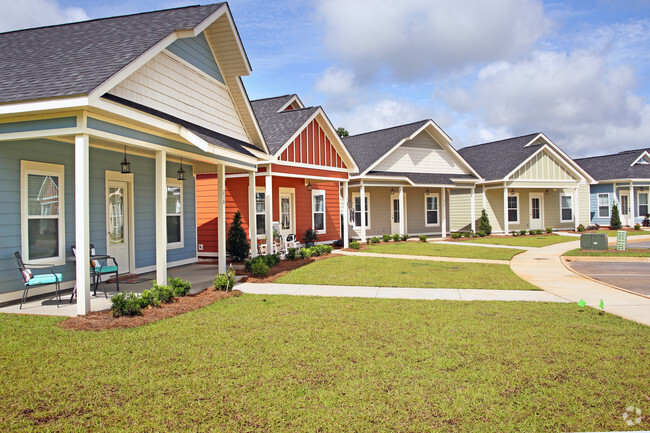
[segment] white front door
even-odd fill
[[[280,204],[280,230],[282,236],[285,240],[288,234],[296,234],[294,220],[295,222],[294,209],[294,194],[290,192],[280,192],[279,196]]]
[[[532,230],[543,229],[543,194],[539,193],[530,193],[530,205],[529,214],[530,220],[529,229]]]
[[[106,210],[107,232],[107,254],[116,258],[120,273],[126,273],[130,272],[129,248],[129,218],[128,199],[127,195],[128,189],[128,183],[119,181],[107,181],[106,185],[107,205]]]
[[[620,192],[620,207],[619,211],[622,225],[626,226],[630,226],[630,220],[631,222],[630,213],[630,207],[629,194],[626,190],[626,192]]]
[[[400,232],[400,222],[401,216],[399,210],[399,195],[391,195],[391,234],[406,234]],[[407,232],[408,230],[406,224],[407,219],[406,216],[406,195],[405,192],[403,196],[404,204],[404,216],[403,214],[404,221],[404,231]]]

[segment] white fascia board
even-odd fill
[[[372,176],[358,175],[360,176],[349,177],[349,181],[358,180],[366,182],[374,180],[381,181],[387,180],[388,181],[403,181],[415,187],[415,185],[409,178],[402,176]]]
[[[207,142],[192,132],[181,126],[180,136],[198,148],[205,152],[220,156],[236,159],[241,159],[243,163],[257,164],[258,160],[255,156],[249,156],[213,145]]]
[[[318,107],[317,115],[319,114],[330,130],[331,134],[335,137],[335,148],[338,148],[339,153],[343,153],[347,159],[346,164],[348,168],[347,171],[349,173],[353,173],[359,171],[359,168],[356,163],[354,159],[338,134],[335,128],[331,122],[329,118],[325,113],[322,107]]]
[[[570,168],[572,168],[578,177],[582,177],[589,183],[595,182],[595,179],[560,148],[542,133],[538,134],[546,141],[550,148],[552,152],[561,157]]]
[[[10,103],[0,105],[0,115],[15,114],[20,114],[32,112],[36,112],[76,108],[83,108],[89,105],[89,96],[75,96],[77,97],[65,98],[58,98],[25,102]]]
[[[638,163],[638,161],[642,159],[644,156],[648,157],[649,160],[650,158],[650,153],[647,152],[649,151],[643,151],[641,155],[637,158],[634,161],[630,166],[633,166]]]
[[[291,99],[280,108],[277,112],[282,112],[294,102],[298,102],[299,108],[305,108],[303,103],[302,102],[296,94],[294,94]]]
[[[240,91],[242,93],[244,102],[246,106],[245,108],[253,121],[255,128],[255,130],[259,137],[263,146],[263,150],[268,157],[269,155],[269,149],[267,145],[264,137],[259,126],[257,119],[250,103],[250,99],[241,79],[241,77],[237,77],[236,81]]]
[[[271,155],[271,159],[273,163],[279,162],[278,158],[282,153],[300,134],[309,124],[312,121],[317,117],[318,111],[316,111],[313,115],[308,118],[292,135],[282,146],[275,154]]]
[[[1,134],[0,135],[0,142],[4,141],[21,140],[39,138],[48,138],[53,139],[56,137],[70,135],[75,135],[83,133],[83,128],[79,126],[71,128],[64,128],[45,130],[29,131]]]
[[[252,68],[249,60],[242,43],[241,38],[236,25],[233,19],[228,3],[225,3],[225,9],[223,6],[215,12],[207,19],[196,28],[198,30],[197,34],[203,31],[211,24],[222,15],[225,14],[228,20],[240,53],[242,58],[246,64],[247,75],[250,75]]]
[[[629,178],[625,178],[627,179],[612,179],[596,181],[595,183],[614,183],[633,182],[650,182],[650,178],[633,178],[635,179]]]
[[[200,23],[193,29],[189,29],[192,31],[192,37],[198,36],[202,32],[210,25],[214,22],[225,13],[229,13],[228,9],[222,5],[222,6],[205,19]],[[179,35],[179,37],[185,37],[183,36]],[[232,19],[231,22],[232,24]]]
[[[178,135],[180,136],[181,126],[175,123],[121,104],[105,99],[101,99],[93,102],[92,107],[123,117],[130,120],[136,121],[161,130]]]

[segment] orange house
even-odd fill
[[[257,172],[226,172],[225,177],[225,213],[228,226],[237,210],[241,211],[244,229],[260,244],[266,243],[269,251],[273,239],[265,234],[273,232],[273,224],[279,225],[280,233],[284,238],[293,233],[301,244],[305,231],[312,227],[318,234],[318,242],[330,243],[343,238],[347,244],[347,235],[341,232],[340,192],[342,187],[347,186],[348,176],[359,169],[321,107],[304,107],[296,94],[251,101],[252,107],[270,153],[256,152],[259,159]],[[197,174],[196,185],[198,256],[215,256],[218,250],[217,217],[218,205],[216,200],[217,194],[218,178],[217,174]],[[254,177],[255,188],[249,188]],[[257,252],[256,247],[252,252],[253,257]]]

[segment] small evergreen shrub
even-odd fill
[[[578,228],[577,226],[577,231],[580,232],[584,232],[585,230],[585,228],[583,224],[579,224]]]
[[[402,234],[404,235],[400,235],[402,236],[400,237],[402,241],[407,241],[409,239],[409,235],[405,234]]]
[[[637,231],[641,230],[641,225],[638,223],[634,225],[634,230]]]
[[[322,255],[323,254],[323,250],[321,245],[316,245],[309,248],[310,254],[312,257],[315,256],[317,257]]]
[[[360,249],[360,243],[357,241],[353,241],[348,245],[353,249]]]
[[[477,237],[485,237],[487,233],[483,230],[478,230],[476,234],[479,236]]]
[[[156,292],[152,289],[148,289],[143,291],[140,298],[140,302],[141,308],[145,308],[149,306],[156,307],[160,307],[160,302],[156,296]]]
[[[317,232],[313,229],[312,228],[308,228],[305,232],[303,236],[303,242],[315,242],[318,240],[318,236]]]
[[[265,255],[259,255],[252,259],[245,262],[245,270],[248,272],[252,272],[252,268],[253,264],[261,261],[270,268],[276,265],[280,260],[279,254],[269,254]]]
[[[154,281],[152,290],[156,298],[162,303],[169,303],[173,301],[174,297],[174,292],[171,286],[165,285],[159,285]]]
[[[514,237],[518,236],[519,232],[515,230],[512,230],[511,233],[513,237]]]
[[[488,216],[485,209],[482,209],[481,216],[479,220],[479,222],[478,229],[483,231],[487,234],[485,235],[490,235],[492,231],[492,228],[490,224]]]
[[[238,209],[234,216],[227,235],[226,246],[226,250],[233,261],[238,262],[245,260],[248,257],[250,249],[250,244],[246,232],[242,226],[242,217],[240,212]]]
[[[553,228],[550,226],[549,225],[546,229],[546,233],[550,234],[551,233],[553,232]]]
[[[220,274],[216,274],[213,283],[216,290],[223,290],[227,291],[232,290],[235,282],[235,270],[230,266],[226,273]],[[264,264],[262,260],[255,262],[258,263]]]
[[[372,237],[370,240],[370,241],[372,244],[376,244],[381,242],[381,238],[377,237]]]
[[[254,263],[253,263],[251,267],[251,271],[254,275],[259,276],[264,276],[268,273],[270,268],[269,267],[264,261],[258,261]]]
[[[139,297],[133,293],[127,294],[123,293],[119,293],[111,298],[111,310],[113,317],[132,316],[137,316],[142,315],[142,306]]]
[[[521,231],[520,229],[520,233],[519,231],[520,236],[525,236],[527,234],[527,230],[526,229],[522,229]]]
[[[390,242],[391,238],[391,236],[387,234],[385,234],[382,236],[383,242]]]
[[[400,239],[400,235],[396,233],[392,236],[392,240],[395,242],[398,242]]]
[[[419,235],[419,240],[422,242],[427,242],[427,236],[425,235]]]
[[[301,248],[298,254],[303,260],[306,259],[310,258],[312,255],[311,250],[307,248]]]
[[[462,233],[458,232],[453,232],[455,233],[451,233],[451,238],[454,239],[460,239],[462,235]]]
[[[473,236],[473,232],[471,231],[467,232],[464,232],[462,235],[463,237],[468,238],[472,238]]]
[[[622,226],[622,225],[617,204],[612,205],[610,224],[609,226],[610,230],[619,230]]]
[[[289,248],[287,251],[286,255],[285,255],[287,259],[291,260],[295,260],[297,257],[298,253],[298,249],[296,248]]]
[[[172,287],[173,293],[175,297],[181,297],[187,295],[191,289],[191,283],[180,278],[175,278],[169,277],[168,280],[169,285]]]
[[[322,248],[324,252],[324,254],[328,254],[332,252],[334,248],[333,247],[332,245],[321,245]]]

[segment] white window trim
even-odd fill
[[[517,201],[516,214],[517,212],[517,220],[513,221],[508,220],[508,224],[520,224],[520,204],[521,204],[520,200],[519,193],[514,193],[516,194],[508,194],[507,198],[512,197],[516,197]],[[510,211],[508,200],[505,204],[506,208],[506,212],[509,219],[509,209]]]
[[[257,199],[257,194],[260,193],[266,194],[266,188],[264,187],[256,186],[255,189],[255,216],[257,219],[257,215],[264,215],[265,217],[265,222],[266,220],[266,197],[264,203],[265,207],[265,211],[262,213],[257,213],[257,207],[256,209]],[[256,235],[258,239],[266,239],[266,224],[263,224],[261,228],[263,229],[263,233],[257,233]],[[260,226],[258,223],[256,228],[259,232]]]
[[[609,218],[611,217],[610,202],[610,194],[608,193],[597,193],[597,201],[596,205],[597,209],[597,217],[600,218]],[[608,202],[607,209],[607,215],[601,215],[600,212],[600,196],[607,196],[607,204]]]
[[[571,194],[561,193],[559,197],[560,203],[559,202],[560,216],[560,221],[563,222],[573,222],[575,217],[574,216],[574,202],[575,200],[573,194]],[[562,198],[564,197],[570,197],[571,199],[571,207],[570,205],[571,213],[571,219],[563,219],[562,210],[564,209],[562,206]]]
[[[365,196],[367,198],[367,202],[366,211],[368,215],[368,224],[365,228],[370,230],[371,226],[370,195],[368,191],[367,193],[366,191]],[[352,213],[353,217],[356,212],[355,203],[355,198],[360,197],[360,193],[353,193],[352,196],[353,211]],[[361,229],[361,226],[357,226],[355,225],[356,221],[356,218],[353,218],[353,229],[358,230],[356,229]]]
[[[283,194],[291,194],[291,208],[290,212],[292,233],[296,235],[296,217],[295,188],[280,187],[278,190],[278,195],[279,223],[281,229],[282,217],[282,212],[281,199]],[[265,192],[265,188],[261,187],[259,192]],[[258,192],[257,187],[256,188],[256,192]]]
[[[64,171],[64,165],[37,162],[21,160],[21,181],[20,185],[21,191],[21,241],[23,261],[27,264],[40,264],[65,265],[65,208],[64,199],[65,193],[64,186],[65,182]],[[28,175],[57,176],[59,179],[59,214],[58,216],[59,246],[58,256],[33,260],[29,260],[28,221],[29,217],[28,212]]]
[[[174,178],[167,178],[166,186],[180,187],[180,199],[181,203],[180,222],[180,241],[172,243],[167,243],[167,250],[175,249],[184,248],[184,200],[183,181],[180,181]],[[165,217],[177,214],[170,214],[166,212]]]
[[[648,209],[648,212],[650,212],[650,191],[643,191],[637,190],[636,193],[636,203],[635,201],[636,209],[636,214],[638,215],[633,215],[633,219],[637,217],[637,216],[640,217],[644,218],[645,216],[645,212],[643,215],[640,211],[641,202],[640,204],[640,198],[639,198],[641,194],[646,194],[647,198],[646,205]]]
[[[318,195],[323,195],[323,230],[316,230],[316,233],[321,234],[325,234],[327,229],[326,222],[326,197],[325,190],[312,190],[311,200],[312,204],[311,209],[312,223],[311,227],[315,230],[314,217],[315,212],[314,211],[314,197]]]
[[[430,193],[429,195],[425,194],[424,197],[424,215],[425,227],[436,227],[440,226],[441,222],[440,213],[440,195],[437,193]],[[427,206],[427,198],[430,197],[435,197],[433,196],[437,197],[437,219],[438,223],[432,224],[427,223],[427,215],[428,211]]]

